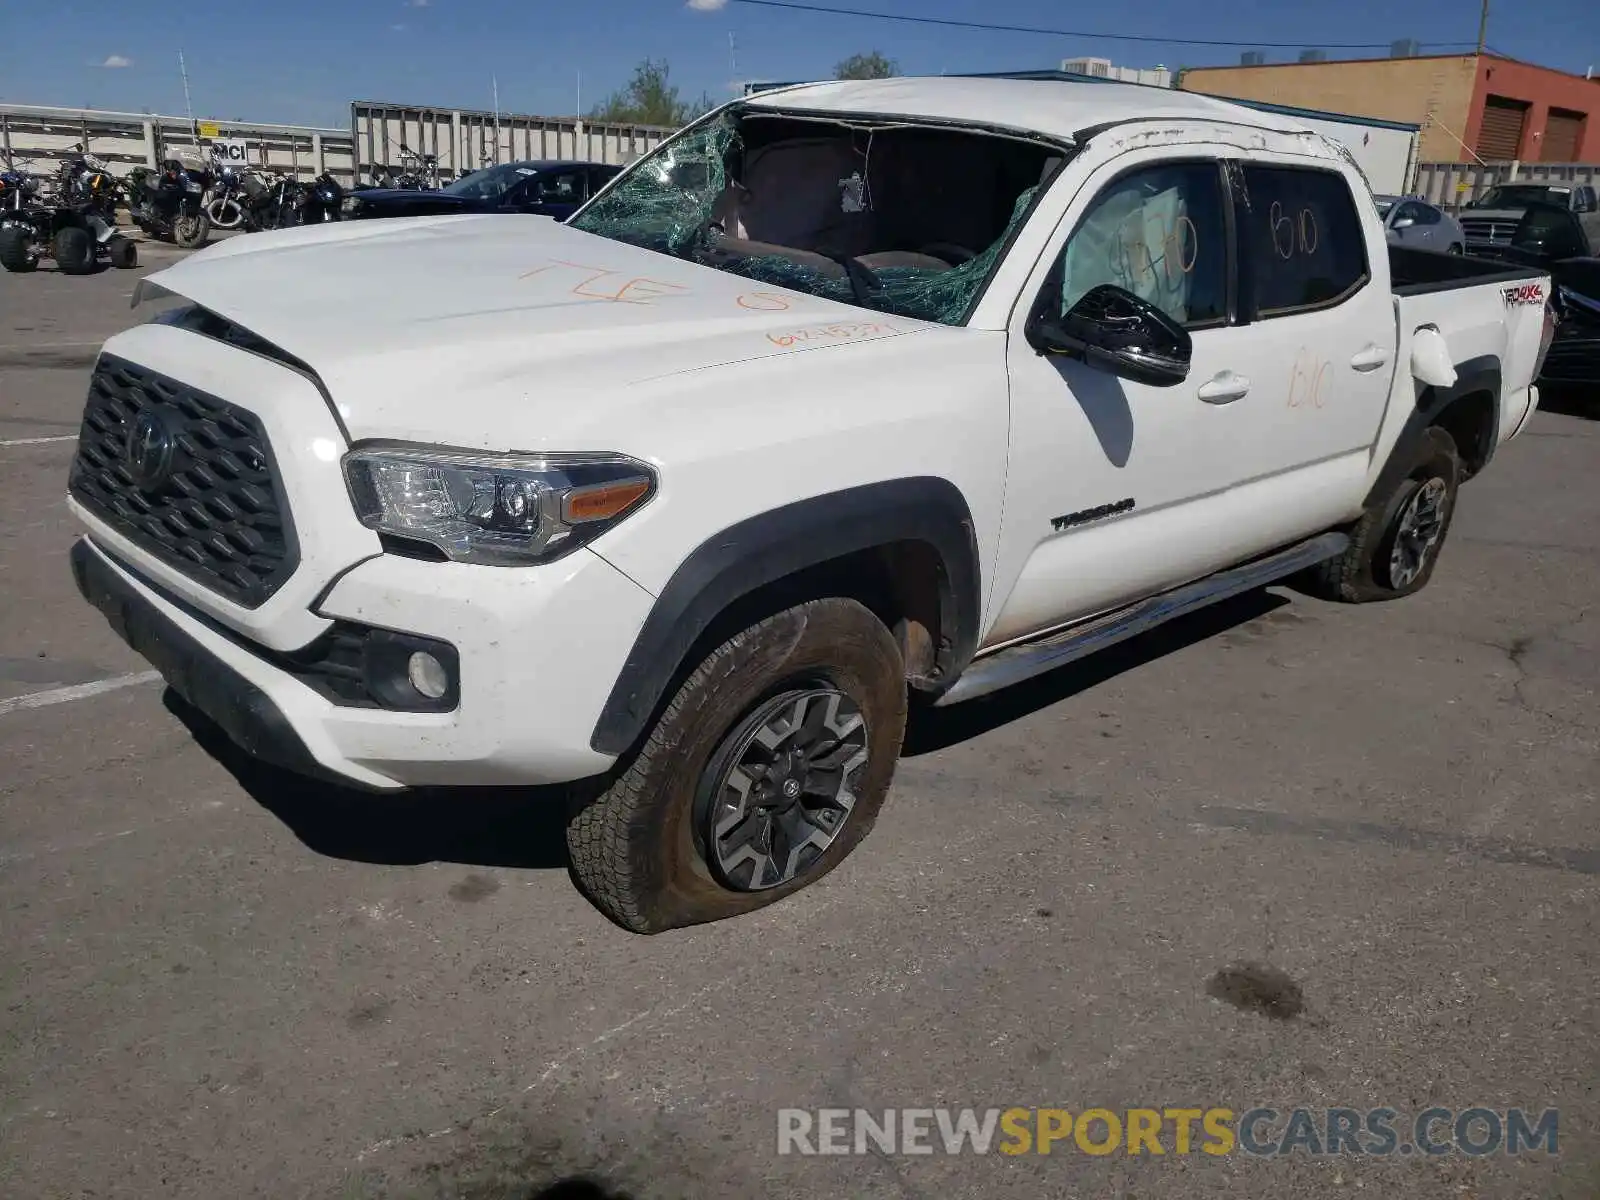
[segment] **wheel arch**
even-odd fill
[[[637,741],[680,681],[710,649],[740,629],[793,604],[829,595],[858,599],[894,632],[906,662],[908,684],[919,690],[937,692],[952,684],[975,652],[981,608],[979,561],[974,523],[965,497],[949,480],[925,475],[867,484],[799,501],[744,519],[706,539],[685,558],[663,588],[637,637],[596,723],[590,744],[598,753],[621,755]]]
[[[1434,426],[1446,430],[1458,446],[1466,479],[1478,473],[1491,459],[1497,446],[1501,418],[1502,364],[1498,356],[1484,354],[1457,364],[1457,380],[1450,388],[1428,387],[1422,391],[1383,467],[1364,501],[1367,508],[1382,501],[1406,473],[1407,466],[1426,430]]]

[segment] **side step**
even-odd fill
[[[1327,533],[1266,556],[1075,625],[1036,641],[1019,644],[974,660],[952,686],[934,703],[938,708],[986,695],[1055,669],[1136,636],[1166,622],[1218,602],[1280,580],[1303,569],[1343,554],[1350,544],[1347,534]]]

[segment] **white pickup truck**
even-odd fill
[[[1463,483],[1527,423],[1552,325],[1545,274],[1388,246],[1367,185],[1344,151],[1289,119],[1195,95],[1126,85],[941,78],[817,84],[764,93],[712,112],[627,169],[567,222],[508,214],[326,225],[228,240],[149,277],[141,291],[179,302],[108,342],[95,367],[69,492],[86,532],[71,555],[78,588],[184,697],[260,760],[369,787],[564,783],[574,874],[605,914],[641,933],[715,919],[767,905],[829,872],[867,834],[886,798],[911,704],[952,705],[1048,670],[1198,606],[1290,576],[1331,598],[1360,602],[1409,595],[1430,579]]]

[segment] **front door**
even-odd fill
[[[1240,411],[1248,412],[1277,381],[1264,378],[1260,331],[1235,324],[1236,291],[1230,210],[1231,195],[1220,152],[1176,159],[1168,152],[1121,155],[1095,175],[1072,204],[1025,297],[1064,312],[1095,285],[1113,283],[1154,302],[1191,332],[1192,368],[1186,382],[1169,388],[1139,384],[1059,356],[1038,354],[1022,334],[1033,305],[1018,306],[1008,346],[1012,412],[1011,454],[988,647],[1015,640],[1198,577],[1246,555],[1271,522],[1238,503],[1235,490],[1250,474],[1231,439],[1239,437]]]

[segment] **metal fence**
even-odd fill
[[[244,144],[247,165],[309,179],[325,171],[347,184],[355,179],[349,132],[316,127],[200,121],[192,124],[187,118],[156,114],[0,104],[0,150],[21,169],[47,174],[71,154],[73,144],[82,144],[88,152],[105,161],[112,172],[121,176],[138,166],[154,168],[165,159],[209,155],[211,142],[224,139]]]
[[[595,123],[576,117],[553,117],[474,110],[435,108],[360,101],[351,104],[351,135],[361,179],[366,182],[379,170],[418,169],[416,155],[436,156],[440,180],[450,180],[466,172],[497,163],[546,159],[600,162],[621,165],[655,147],[675,131],[663,127]]]
[[[1476,199],[1497,184],[1514,182],[1588,184],[1600,187],[1600,164],[1585,164],[1500,162],[1484,164],[1435,162],[1418,164],[1413,193],[1436,204],[1451,207]]]
[[[658,127],[594,123],[576,118],[358,102],[352,105],[349,129],[200,120],[166,115],[9,104],[0,105],[0,159],[37,174],[49,173],[71,155],[74,144],[81,144],[120,176],[139,166],[154,168],[167,158],[209,157],[213,145],[221,141],[243,149],[242,164],[307,180],[327,171],[344,185],[371,181],[379,168],[395,173],[416,165],[404,151],[437,156],[441,183],[491,163],[533,159],[573,160],[625,164],[668,138],[673,130]]]

